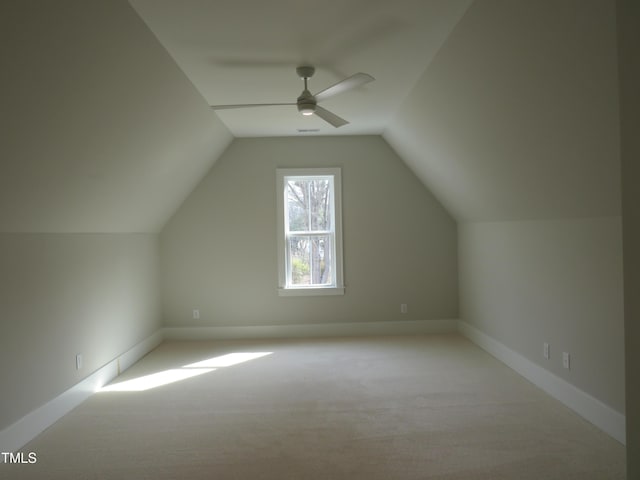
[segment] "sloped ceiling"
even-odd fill
[[[35,0],[11,0],[0,2],[0,48],[2,61],[0,130],[2,134],[0,145],[0,232],[157,232],[207,171],[233,138],[127,2],[123,0],[91,0],[46,2]]]
[[[294,102],[303,89],[303,82],[296,76],[295,67],[302,64],[313,64],[317,71],[310,81],[310,91],[317,92],[357,72],[365,72],[376,78],[375,82],[327,100],[322,105],[352,123],[336,129],[315,116],[305,117],[298,113],[295,106],[286,106],[216,111],[219,117],[236,137],[288,136],[298,135],[298,129],[319,129],[313,135],[381,134],[393,114],[414,85],[469,5],[470,0],[217,0],[129,0],[210,105],[249,103],[281,103]]]
[[[620,215],[620,184],[615,2],[598,0],[571,0],[551,1],[477,0],[470,8],[404,103],[384,134],[385,138],[454,216],[460,221],[479,221],[611,216]]]
[[[286,102],[301,89],[293,71],[296,64],[311,62],[319,67],[315,85],[321,88],[357,71],[368,71],[378,79],[359,90],[335,98],[326,106],[353,122],[337,130],[282,107],[216,112],[235,136],[295,135],[300,126],[321,129],[315,134],[381,134],[458,221],[487,221],[586,217],[619,215],[619,146],[616,62],[615,2],[598,0],[478,0],[474,2],[410,1],[275,0],[267,3],[254,0],[214,1],[131,0],[133,5],[210,104]]]
[[[506,220],[619,215],[619,156],[614,1],[593,0],[532,1],[528,0],[424,1],[252,0],[204,1],[130,0],[140,15],[124,0],[63,0],[56,2],[13,0],[0,3],[0,47],[3,57],[1,130],[0,232],[158,232],[235,136],[297,135],[297,128],[320,128],[318,134],[380,133],[458,221]],[[316,119],[303,125],[296,111],[212,112],[207,104],[291,100],[302,87],[292,70],[305,61],[318,66],[312,90],[321,89],[358,70],[374,74],[376,82],[331,100],[326,106],[353,122],[337,131]]]

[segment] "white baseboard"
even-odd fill
[[[460,333],[540,388],[621,443],[625,445],[625,416],[592,396],[538,365],[467,323],[463,321],[458,321],[458,329]]]
[[[235,327],[223,326],[197,327],[164,327],[164,339],[183,340],[247,339],[264,338],[294,338],[317,337],[354,336],[396,335],[437,333],[451,333],[457,331],[457,320],[453,319],[437,320],[370,322],[331,323],[323,324],[258,326],[239,326]]]
[[[95,392],[114,378],[161,343],[163,339],[163,334],[161,330],[147,338],[96,371],[77,384],[0,432],[0,452],[15,452],[26,444],[74,408],[79,405]]]

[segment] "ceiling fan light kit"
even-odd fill
[[[349,123],[348,121],[316,104],[336,95],[370,82],[374,80],[373,76],[363,73],[358,73],[347,78],[313,95],[308,89],[308,80],[312,77],[315,72],[315,67],[308,65],[303,65],[296,68],[296,72],[300,78],[304,81],[304,90],[297,99],[296,103],[276,103],[254,104],[220,105],[214,105],[210,107],[215,110],[256,107],[292,105],[296,105],[299,112],[306,116],[315,114],[322,119],[336,128],[340,127]]]
[[[315,113],[316,104],[299,104],[297,105],[298,111],[302,113],[302,115],[309,116]]]

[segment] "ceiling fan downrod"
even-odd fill
[[[314,96],[310,92],[308,89],[308,79],[312,77],[315,72],[315,68],[312,66],[300,66],[295,69],[298,75],[304,82],[304,89],[300,96],[297,99],[297,108],[299,112],[306,116],[312,115],[315,112],[317,103]]]

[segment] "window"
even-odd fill
[[[339,168],[315,168],[311,169],[277,169],[279,291],[280,295],[340,295],[344,293],[342,266],[341,199],[341,181]]]

